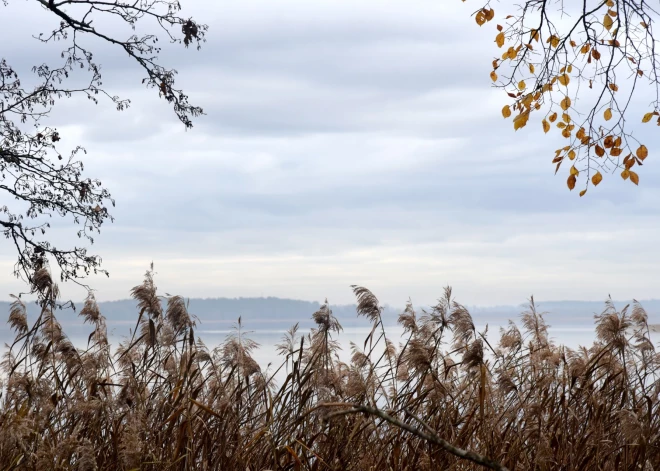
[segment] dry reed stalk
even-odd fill
[[[362,345],[352,345],[351,361],[344,363],[338,357],[340,326],[327,301],[312,317],[317,326],[304,336],[295,325],[277,347],[283,361],[273,374],[264,373],[252,356],[257,346],[239,319],[234,333],[212,352],[195,335],[195,321],[182,297],[158,297],[152,271],[147,272],[144,282],[131,291],[139,306],[132,335],[111,354],[105,320],[91,294],[79,314],[93,328],[86,349],[75,349],[58,322],[55,309],[58,290],[46,270],[35,276],[35,288],[43,302],[39,318],[30,326],[24,304],[16,298],[9,312],[9,323],[17,337],[3,357],[0,390],[0,470],[208,470],[227,469],[274,470],[474,470],[478,469],[558,471],[563,470],[660,470],[660,358],[650,338],[648,317],[638,302],[618,312],[610,300],[595,321],[597,339],[591,347],[572,350],[551,342],[548,327],[533,301],[521,317],[521,328],[512,321],[496,340],[476,328],[468,310],[453,300],[450,288],[430,311],[416,312],[410,301],[398,319],[405,335],[398,346],[387,337],[377,297],[364,287],[353,287],[358,301],[357,313],[372,322],[372,330]],[[273,378],[278,371],[286,375],[280,385]]]

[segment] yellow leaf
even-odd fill
[[[530,32],[531,41],[532,40],[536,40],[538,43],[539,39],[539,33],[537,30],[533,29]]]
[[[571,119],[570,115],[566,114],[568,113],[563,113],[562,115],[562,119],[566,124],[570,123]]]
[[[480,26],[482,26],[486,21],[486,16],[483,10],[481,10],[476,14],[475,19],[476,23]]]
[[[568,177],[567,181],[567,185],[570,190],[573,190],[575,186],[576,182],[576,176],[572,174]]]
[[[621,173],[621,177],[625,180],[629,178],[631,172],[627,169],[626,169]]]
[[[559,76],[558,80],[561,85],[567,86],[570,81],[570,77],[566,74],[562,74],[564,75]]]
[[[612,111],[609,107],[604,113],[604,118],[607,122],[608,121],[612,118]]]
[[[535,68],[533,64],[529,64],[529,67],[530,73],[534,74],[535,70]]]
[[[499,32],[501,33],[497,34],[495,41],[498,47],[503,47],[505,41],[505,37],[503,32]]]
[[[512,60],[516,58],[517,54],[517,50],[515,48],[511,47],[509,47],[507,51],[502,54],[502,60],[507,59],[507,58]]]
[[[567,110],[569,109],[571,105],[571,101],[569,97],[567,95],[560,103],[561,108],[566,111]]]
[[[637,173],[633,171],[629,171],[630,180],[636,185],[640,184],[639,183],[639,177]]]
[[[615,92],[618,91],[618,86],[616,84],[612,83],[610,83],[609,86],[610,89]]]
[[[521,90],[525,89],[526,87],[525,81],[523,80],[521,80],[518,84],[518,88]]]
[[[624,158],[623,162],[626,169],[630,169],[637,161],[636,159],[632,158],[632,154],[630,154]]]
[[[610,152],[611,156],[617,157],[621,155],[622,153],[622,149],[618,147],[612,147]]]
[[[603,22],[603,26],[609,31],[612,27],[613,25],[613,21],[611,17],[610,16],[606,14],[604,17]]]
[[[557,112],[553,113],[548,117],[548,119],[551,123],[555,121],[557,118]]]
[[[576,152],[574,150],[570,150],[568,154],[568,156],[570,160],[574,160],[576,156]]]
[[[544,119],[542,122],[543,129],[545,133],[548,133],[550,129],[550,124]]]
[[[507,105],[502,108],[502,114],[504,118],[507,118],[511,116],[511,110],[509,105]]]
[[[579,196],[581,197],[585,195],[587,191],[587,189],[582,189],[584,190],[580,191]]]
[[[572,73],[573,68],[572,64],[569,64],[567,68],[567,73],[570,73],[568,74]]]
[[[581,47],[580,52],[583,54],[587,54],[589,51],[591,47],[590,43],[586,43]]]
[[[641,160],[643,161],[648,155],[648,151],[645,145],[641,145],[637,150],[636,152],[636,156]]]
[[[654,113],[652,112],[648,112],[650,113],[646,113],[643,117],[642,122],[645,123],[649,122],[653,117]]]
[[[602,181],[602,174],[599,172],[597,172],[594,176],[593,174],[592,181],[593,185],[596,186]]]
[[[513,121],[514,126],[514,130],[518,130],[526,125],[529,118],[529,112],[525,112],[516,116]]]
[[[574,175],[577,176],[579,175],[579,171],[577,170],[575,166],[572,166],[570,170],[570,175]]]
[[[498,77],[495,71],[491,71],[490,76],[493,82],[497,81]]]
[[[567,128],[562,131],[562,136],[565,138],[570,138],[571,136],[571,129],[567,127]]]

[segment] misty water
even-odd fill
[[[254,351],[253,358],[264,368],[271,364],[271,369],[275,368],[281,364],[281,358],[277,354],[276,344],[280,342],[285,334],[285,330],[253,330],[245,329],[246,335],[260,345],[259,349]],[[583,325],[585,326],[558,326],[549,328],[550,339],[556,344],[561,344],[573,349],[583,346],[591,346],[596,338],[594,326]],[[371,331],[371,328],[353,327],[345,329],[334,337],[339,340],[341,349],[338,355],[341,360],[347,362],[351,359],[351,341],[363,350],[365,340]],[[209,348],[221,344],[232,331],[228,330],[199,330],[198,334]],[[402,339],[403,329],[399,326],[386,327],[386,333],[389,339],[395,342],[397,346]],[[486,337],[494,348],[499,340],[499,327],[490,326]],[[656,348],[660,348],[660,333],[651,331],[651,338]],[[479,332],[483,332],[485,326],[476,326]],[[377,331],[374,336],[378,337],[379,333]],[[451,341],[451,335],[446,338]],[[375,350],[380,354],[381,350]]]
[[[259,347],[251,355],[268,374],[272,375],[283,362],[283,357],[278,355],[276,344],[280,343],[286,333],[285,329],[254,328],[244,327],[241,334],[259,343]],[[591,346],[595,339],[594,325],[581,324],[551,326],[549,330],[550,338],[555,344],[562,344],[572,349],[582,346]],[[339,341],[341,349],[338,354],[340,360],[346,362],[350,361],[351,353],[351,341],[363,350],[365,340],[371,331],[370,327],[347,327],[333,337]],[[206,328],[202,322],[195,332],[196,337],[200,338],[210,350],[221,345],[235,331],[227,328],[214,329],[212,324]],[[63,324],[64,331],[76,347],[82,349],[86,349],[88,336],[92,329],[88,324]],[[126,322],[108,324],[109,340],[113,349],[123,340],[129,336],[131,326]],[[398,346],[402,339],[403,329],[397,325],[386,327],[386,335]],[[0,331],[1,349],[3,353],[14,338],[6,324]],[[490,325],[486,336],[492,346],[496,348],[499,338],[499,326]],[[651,339],[656,347],[660,349],[660,332],[651,332]],[[301,328],[297,335],[305,335],[309,331]],[[486,325],[477,325],[477,330],[482,333]],[[282,371],[275,376],[277,380],[282,380]],[[375,351],[379,356],[383,349],[378,347]],[[252,326],[260,323],[251,321]],[[374,335],[378,337],[379,331]],[[448,335],[447,340],[452,340]]]

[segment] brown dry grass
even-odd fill
[[[387,338],[377,298],[365,288],[353,287],[358,300],[358,314],[370,320],[374,328],[362,345],[353,345],[350,363],[338,361],[336,336],[341,327],[326,304],[312,316],[318,327],[302,336],[294,326],[278,346],[286,379],[279,385],[263,373],[251,355],[257,345],[244,335],[241,324],[223,345],[210,352],[194,334],[195,325],[182,298],[170,297],[163,313],[151,274],[131,292],[140,304],[135,335],[111,353],[104,319],[91,295],[79,314],[94,327],[87,350],[77,350],[68,340],[53,311],[56,288],[45,270],[37,276],[44,299],[42,314],[33,326],[28,325],[24,304],[16,298],[8,320],[18,335],[2,364],[6,379],[0,400],[0,470],[463,470],[480,469],[479,456],[495,461],[490,467],[513,470],[660,470],[660,358],[650,341],[646,312],[637,304],[618,313],[610,302],[596,321],[597,340],[592,347],[574,351],[549,341],[547,325],[532,301],[519,326],[512,323],[495,339],[477,331],[467,309],[453,301],[450,289],[430,312],[417,313],[410,303],[398,319],[405,332],[403,344],[397,346]],[[446,451],[448,445],[473,453],[471,462]]]

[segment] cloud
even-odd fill
[[[345,303],[353,300],[348,284],[365,284],[390,304],[400,305],[410,296],[419,304],[432,303],[446,283],[454,285],[461,301],[470,304],[520,303],[532,293],[539,299],[602,299],[609,293],[618,298],[653,297],[655,268],[660,257],[655,241],[658,236],[658,169],[647,159],[639,189],[613,175],[582,199],[565,188],[565,174],[553,176],[552,151],[566,143],[544,133],[536,120],[517,132],[499,114],[505,98],[490,88],[489,65],[496,50],[490,30],[476,28],[464,4],[422,0],[410,2],[287,1],[220,4],[198,1],[184,3],[185,12],[210,23],[209,41],[201,51],[164,47],[163,59],[180,71],[179,82],[207,113],[185,132],[166,102],[140,85],[141,71],[105,47],[99,52],[110,92],[133,99],[131,109],[118,113],[106,102],[96,106],[76,98],[58,104],[50,121],[61,130],[63,148],[83,144],[89,152],[84,161],[89,175],[99,176],[117,199],[116,220],[98,237],[93,251],[101,253],[112,277],[91,279],[100,299],[124,298],[154,260],[160,287],[189,297],[271,295]],[[20,51],[25,65],[40,57],[42,45],[29,43]],[[16,292],[19,286],[3,268],[0,292]],[[52,235],[65,243],[72,233],[63,222]],[[0,266],[11,267],[12,257],[4,250]],[[75,287],[64,287],[64,293],[81,298]]]

